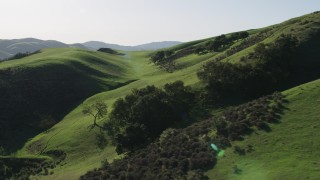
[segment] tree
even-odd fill
[[[159,52],[155,52],[157,53],[155,54],[151,57],[151,61],[155,63],[160,63],[165,59],[166,55],[164,51],[157,51]]]
[[[102,101],[96,101],[95,103],[90,106],[87,106],[83,108],[82,113],[86,115],[89,115],[93,117],[93,124],[88,127],[91,129],[98,127],[100,131],[101,132],[96,134],[96,144],[98,148],[103,149],[106,147],[107,143],[108,143],[106,138],[105,135],[104,131],[107,131],[108,129],[105,125],[105,124],[102,126],[97,123],[97,120],[103,119],[106,116],[107,112],[107,105]]]
[[[172,50],[167,50],[165,51],[159,51],[152,55],[150,60],[157,65],[158,65],[162,68],[169,72],[173,72],[175,68],[176,68],[174,59],[175,57],[175,52]]]
[[[246,31],[241,31],[243,32],[239,32],[239,38],[242,39],[247,38],[249,35],[250,34]]]
[[[232,35],[228,38],[229,40],[230,41],[235,41],[241,39],[243,39],[249,36],[249,33],[246,31],[241,31],[243,32],[238,32],[231,34]]]
[[[205,54],[206,53],[206,49],[205,48],[201,46],[202,47],[197,47],[194,51],[195,54],[200,55]]]
[[[97,120],[104,118],[107,113],[107,105],[102,101],[96,101],[95,103],[90,106],[87,106],[83,108],[82,113],[86,115],[91,115],[93,118],[93,123],[90,127],[92,130],[95,126],[96,127],[100,128],[100,131],[105,129],[106,128],[102,126],[97,123]]]
[[[118,99],[113,105],[113,109],[110,115],[110,119],[108,122],[110,131],[108,132],[112,135],[117,147],[117,152],[133,151],[157,138],[162,132],[162,131],[178,122],[188,119],[189,113],[193,105],[195,96],[189,87],[184,86],[183,81],[177,81],[177,82],[166,84],[163,90],[154,86],[148,86],[144,88],[132,90],[132,93],[123,98]]]
[[[169,50],[165,51],[165,57],[167,58],[173,55],[174,53],[174,51],[172,50]]]

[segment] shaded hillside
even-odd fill
[[[107,59],[113,59],[113,57],[103,55],[103,54],[73,49],[62,49],[58,50],[48,50],[33,56],[28,57],[21,63],[14,61],[9,61],[1,64],[0,73],[0,112],[1,146],[10,149],[15,149],[21,146],[28,138],[32,137],[38,133],[49,128],[58,122],[71,110],[78,104],[91,95],[120,86],[127,81],[124,77],[124,70],[121,66],[125,66],[120,62],[111,62]],[[54,52],[54,56],[50,55]]]

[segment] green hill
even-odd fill
[[[318,141],[320,135],[318,132],[319,124],[319,114],[320,83],[320,79],[312,82],[298,86],[289,90],[282,92],[283,98],[279,94],[263,97],[245,104],[227,110],[222,114],[194,124],[183,129],[169,129],[163,133],[156,142],[137,152],[125,159],[119,160],[110,165],[106,164],[100,169],[89,172],[81,179],[117,179],[124,177],[138,179],[156,179],[169,178],[167,179],[187,178],[202,179],[203,177],[198,169],[207,170],[206,175],[211,179],[317,179],[319,176],[319,153],[317,150],[320,145]],[[240,123],[232,132],[242,133],[241,140],[223,139],[224,135],[220,134],[217,124],[222,119],[226,119],[234,124]],[[210,143],[214,143],[220,148],[224,150],[223,155],[218,156],[210,147]],[[261,119],[265,119],[269,124],[260,126]],[[241,132],[236,130],[253,125],[246,130]],[[244,112],[247,116],[241,116]],[[233,128],[230,124],[227,128]],[[245,122],[246,126],[242,126]]]
[[[253,146],[254,151],[241,155],[234,152],[234,148],[228,148],[225,152],[225,156],[219,159],[215,167],[206,174],[212,179],[318,179],[320,175],[319,167],[320,155],[318,150],[320,146],[319,140],[320,136],[319,130],[320,124],[319,120],[320,114],[320,79],[312,82],[299,86],[283,92],[288,102],[285,106],[286,109],[281,116],[280,123],[271,125],[271,132],[257,131],[252,135],[245,137],[245,141],[239,141],[231,143],[233,147],[238,146],[245,149],[249,144]],[[239,169],[237,174],[235,167]]]
[[[21,147],[25,141],[39,133],[51,127],[58,122],[72,109],[88,97],[100,92],[107,90],[114,89],[132,80],[128,75],[125,62],[116,56],[109,56],[102,53],[93,52],[69,48],[71,49],[48,49],[38,54],[22,59],[3,62],[0,67],[0,92],[1,101],[0,106],[1,122],[0,126],[1,130],[1,146],[13,150]]]
[[[285,85],[279,86],[277,90],[284,90],[319,78],[320,56],[319,50],[320,34],[320,13],[313,13],[265,28],[248,31],[249,37],[242,39],[238,39],[214,52],[209,52],[199,55],[194,53],[196,49],[206,46],[217,37],[181,44],[164,51],[173,51],[174,70],[170,73],[151,62],[149,58],[157,52],[122,52],[125,56],[112,55],[103,53],[70,48],[52,49],[45,49],[40,53],[18,60],[9,61],[0,63],[0,97],[6,101],[0,102],[1,130],[1,145],[10,150],[19,149],[16,153],[12,153],[10,157],[20,158],[33,157],[38,157],[41,152],[55,151],[64,152],[66,156],[62,163],[46,174],[42,173],[31,177],[41,179],[77,179],[88,171],[101,166],[101,161],[106,160],[111,162],[115,159],[124,157],[115,153],[115,148],[111,143],[103,150],[98,149],[95,144],[95,135],[99,130],[88,130],[92,122],[91,117],[82,115],[82,108],[91,104],[98,100],[105,102],[110,108],[117,99],[130,93],[133,89],[153,85],[160,87],[167,83],[182,80],[186,85],[190,85],[195,89],[200,89],[204,86],[198,78],[196,73],[208,62],[228,62],[235,64],[255,63],[255,61],[244,62],[240,60],[254,51],[258,43],[272,43],[283,34],[291,34],[299,39],[299,54],[296,72],[291,81],[287,80]],[[238,177],[238,175],[232,173],[232,165],[235,164],[243,173],[240,177],[254,177],[253,171],[259,173],[259,164],[254,164],[254,160],[248,160],[257,157],[262,159],[262,163],[269,162],[266,154],[261,154],[269,147],[272,151],[266,152],[278,153],[273,156],[274,162],[268,164],[267,174],[271,176],[260,176],[278,178],[276,162],[284,161],[291,166],[295,157],[300,157],[302,150],[297,149],[294,154],[290,151],[277,151],[271,143],[258,142],[257,138],[272,138],[267,141],[272,141],[278,135],[284,137],[275,147],[286,148],[280,144],[287,140],[291,124],[287,122],[299,115],[306,120],[306,115],[316,111],[310,108],[308,102],[317,98],[319,93],[316,88],[320,81],[303,86],[312,87],[307,91],[302,91],[306,96],[299,95],[298,88],[284,92],[289,102],[286,106],[289,108],[281,118],[281,123],[271,125],[272,131],[268,133],[257,131],[260,135],[251,135],[243,141],[233,143],[242,147],[251,143],[256,150],[244,156],[238,156],[232,152],[232,148],[226,149],[226,156],[218,160],[217,164],[214,169],[207,172],[208,177]],[[298,147],[308,135],[301,136],[298,132],[291,137],[295,136],[296,144],[289,142],[288,147]],[[310,139],[308,151],[320,147]],[[211,109],[212,114],[219,114],[226,106],[219,109]],[[309,125],[299,130],[307,134]],[[307,162],[307,158],[300,170],[309,171],[308,167],[302,168]],[[303,127],[297,123],[291,127]],[[280,154],[288,159],[279,159]],[[316,153],[310,155],[310,158],[316,157]],[[285,174],[290,172],[283,167]],[[284,156],[288,152],[293,156]],[[291,107],[297,111],[289,111]],[[314,114],[314,121],[318,115],[318,114]],[[225,36],[232,37],[232,33]],[[281,132],[281,128],[288,130]],[[230,102],[234,105],[239,102]],[[312,107],[316,108],[316,103]]]

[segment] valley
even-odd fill
[[[192,112],[186,112],[190,116],[186,122],[179,122],[167,128],[177,129],[177,137],[187,134],[191,140],[199,141],[201,145],[194,156],[205,153],[211,158],[206,166],[187,165],[181,176],[172,177],[169,170],[177,167],[161,165],[156,166],[169,174],[166,179],[190,178],[199,179],[205,178],[214,179],[317,179],[320,175],[319,143],[320,93],[320,12],[314,12],[282,23],[259,29],[245,31],[247,36],[238,37],[241,32],[237,32],[215,37],[184,43],[167,48],[153,51],[125,51],[117,50],[120,54],[114,54],[72,47],[43,49],[38,53],[23,58],[0,62],[0,138],[3,151],[0,157],[0,179],[13,179],[21,177],[33,179],[90,179],[91,175],[97,178],[109,173],[114,175],[113,179],[129,178],[129,173],[124,175],[131,168],[121,169],[123,164],[130,165],[132,159],[158,145],[160,135],[150,143],[133,152],[117,153],[117,144],[111,143],[114,139],[106,134],[107,145],[101,149],[96,146],[96,135],[102,132],[97,128],[89,129],[93,118],[83,114],[83,108],[101,100],[108,108],[107,116],[98,120],[98,124],[108,122],[118,99],[125,98],[133,93],[135,89],[140,89],[153,85],[158,88],[165,88],[168,84],[180,81],[194,93],[196,101]],[[275,116],[276,122],[264,118],[266,114],[259,114],[260,119],[249,118],[250,110],[245,104],[251,102]],[[48,168],[40,168],[39,173],[22,169],[28,166],[23,163],[19,167],[19,161],[26,159],[37,162],[49,162]],[[250,132],[244,132],[234,135],[226,133],[223,128],[231,128],[238,120],[245,123]],[[215,119],[227,117],[229,111],[242,112],[248,111],[248,117],[226,120],[227,125],[220,125]],[[277,95],[266,101],[258,99],[276,91],[283,95],[283,101],[273,110],[267,109],[278,101]],[[218,158],[210,148],[210,143],[222,144],[225,155]],[[151,170],[141,165],[145,170],[133,175],[134,179],[147,178]],[[109,172],[107,168],[112,167],[113,162],[119,163],[119,169]],[[226,138],[230,145],[225,145],[221,139]],[[172,145],[175,150],[181,149],[181,145]],[[234,150],[237,146],[239,151],[244,150],[244,155]],[[253,151],[248,152],[248,146],[252,146]],[[102,166],[106,161],[112,165]],[[19,173],[7,174],[11,170]],[[11,165],[17,160],[17,167]],[[201,70],[204,75],[199,77]],[[160,59],[158,54],[164,54]],[[211,139],[206,142],[205,137]],[[262,129],[266,126],[271,129]]]

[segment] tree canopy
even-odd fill
[[[110,115],[110,119],[106,126],[110,127],[109,132],[114,138],[117,145],[117,150],[119,153],[127,151],[131,151],[150,142],[160,135],[162,131],[178,122],[183,121],[188,119],[189,112],[192,107],[195,98],[194,94],[189,87],[184,86],[183,82],[177,80],[177,82],[166,84],[163,90],[154,86],[148,86],[144,88],[132,90],[132,93],[123,98],[119,98],[113,105],[113,110]]]

